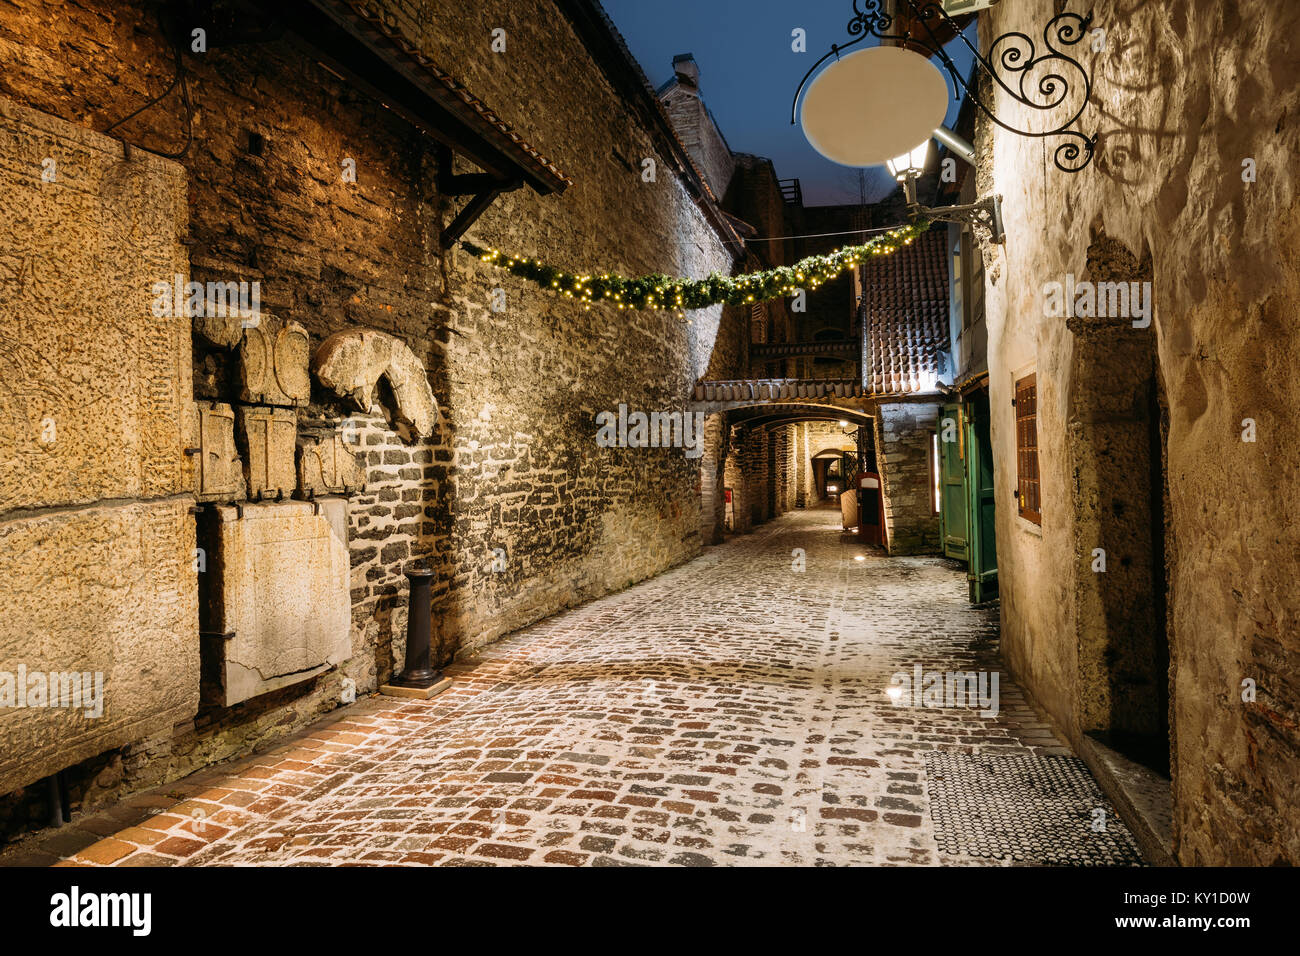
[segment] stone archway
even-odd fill
[[[814,478],[813,452],[823,449],[825,441],[812,439],[808,431],[821,424],[839,430],[841,421],[871,431],[875,419],[863,410],[808,402],[765,400],[735,406],[709,417],[701,485],[701,527],[707,542],[721,541],[724,517],[727,512],[726,491],[732,492],[733,531],[742,533],[788,510],[809,506],[820,500]]]

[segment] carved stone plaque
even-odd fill
[[[294,322],[285,322],[263,313],[256,325],[244,328],[239,351],[239,369],[240,401],[282,406],[305,406],[310,398],[310,381],[308,370],[310,355],[309,337],[302,326]]]
[[[297,415],[296,410],[251,406],[240,407],[238,415],[241,444],[246,464],[247,494],[251,500],[290,498],[296,485],[295,458]]]
[[[199,402],[197,406],[199,419],[199,446],[196,464],[196,495],[201,500],[235,500],[244,496],[244,479],[242,465],[235,442],[235,415],[230,405],[221,403]]]
[[[334,433],[328,437],[315,439],[309,438],[300,439],[298,453],[298,486],[301,493],[308,498],[327,493],[348,493],[364,490],[365,470],[358,462],[353,450],[355,446],[345,442],[340,434]]]

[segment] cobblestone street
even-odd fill
[[[1000,839],[1029,826],[1050,796],[990,812],[961,801],[955,828],[977,834],[966,840],[937,831],[934,770],[927,774],[927,753],[988,756],[985,768],[1075,759],[1003,674],[997,717],[982,717],[977,707],[899,707],[884,693],[893,673],[914,671],[996,671],[997,610],[970,607],[963,574],[938,558],[885,558],[839,532],[836,511],[792,512],[658,578],[531,626],[451,669],[453,689],[426,703],[378,697],[359,702],[341,719],[266,754],[190,778],[99,815],[98,842],[61,855],[73,864],[516,864],[866,864],[960,865],[1023,862],[1088,862],[1089,826],[1099,811],[1109,820],[1104,836],[1115,861],[1135,862],[1131,839],[1099,795],[1080,811],[1055,820],[1066,841],[998,856]],[[798,548],[806,553],[806,571],[794,571]]]

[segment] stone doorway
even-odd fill
[[[1165,519],[1166,505],[1165,453],[1168,413],[1157,365],[1155,326],[1138,327],[1126,316],[1071,318],[1068,324],[1074,336],[1066,442],[1072,469],[1076,561],[1077,709],[1082,734],[1166,779],[1170,773],[1171,734]],[[1088,250],[1088,276],[1094,283],[1151,281],[1151,259],[1138,260],[1124,246],[1101,235]]]

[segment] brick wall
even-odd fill
[[[726,194],[735,166],[731,151],[700,96],[699,90],[678,78],[677,83],[663,94],[663,102],[677,133],[716,196],[720,199]]]

